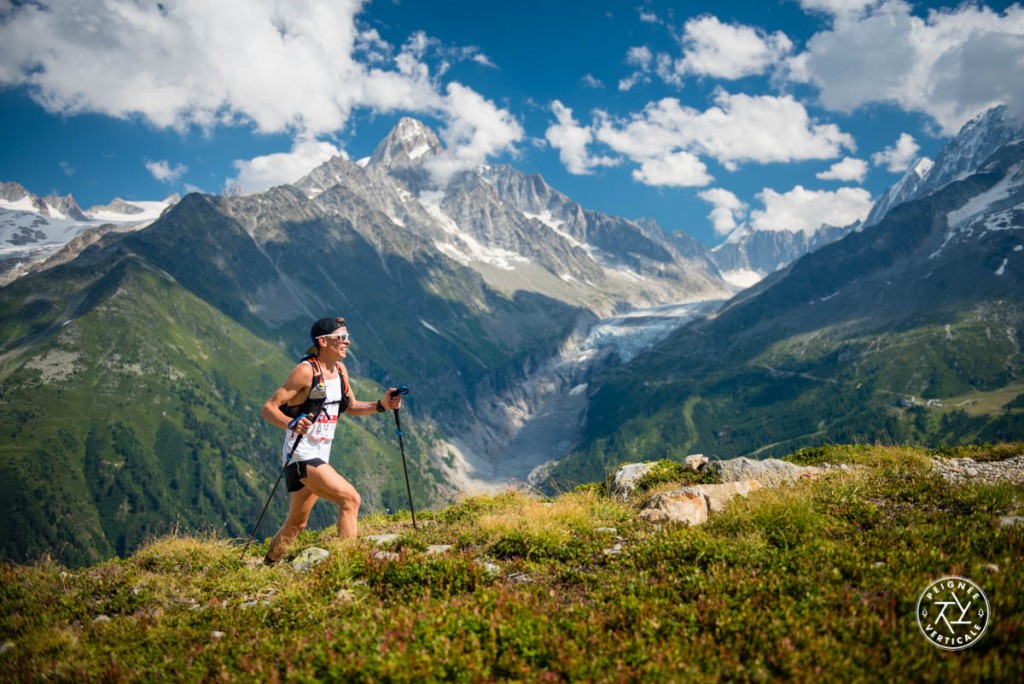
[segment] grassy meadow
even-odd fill
[[[667,467],[630,499],[609,498],[602,482],[546,499],[521,490],[470,498],[440,510],[419,512],[415,531],[407,514],[364,516],[359,541],[335,540],[332,528],[304,533],[290,555],[315,545],[331,552],[326,560],[303,572],[289,565],[259,566],[267,541],[253,544],[243,560],[240,541],[183,533],[152,539],[131,556],[72,571],[44,558],[32,565],[0,565],[0,680],[12,682],[233,681],[537,681],[1020,681],[1024,668],[1024,526],[1000,524],[1003,516],[1024,516],[1024,484],[950,485],[931,471],[929,451],[916,448],[835,446],[799,451],[788,458],[799,463],[846,463],[852,467],[791,486],[757,491],[696,528],[651,524],[636,515],[650,494],[678,485],[687,475]],[[969,577],[984,589],[992,608],[991,622],[980,642],[961,652],[942,651],[925,640],[914,617],[919,594],[932,580],[949,575]],[[1021,444],[945,452],[982,460],[1007,458],[1024,452]],[[365,537],[397,534],[383,545]],[[267,520],[261,530],[269,535],[280,520]]]

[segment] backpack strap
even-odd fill
[[[313,370],[313,376],[307,397],[302,403],[295,405],[284,403],[279,406],[279,410],[291,419],[306,414],[318,415],[324,406],[325,400],[325,390],[322,370],[316,355],[306,355],[299,361],[309,363]],[[313,392],[318,387],[322,390],[318,393]]]

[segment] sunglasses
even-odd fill
[[[350,333],[333,333],[335,334],[330,334],[318,336],[317,339],[332,339],[337,338],[341,342],[346,342],[350,340]]]

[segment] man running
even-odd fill
[[[269,564],[281,560],[290,545],[305,527],[315,502],[322,497],[338,505],[337,531],[341,538],[355,538],[357,534],[357,519],[361,498],[357,490],[328,463],[338,417],[342,412],[352,415],[367,415],[401,408],[401,396],[392,387],[377,402],[360,402],[354,396],[343,360],[351,343],[344,318],[320,318],[312,326],[310,334],[313,344],[285,381],[264,404],[260,415],[269,423],[286,430],[282,453],[282,465],[290,498],[289,511],[285,522],[273,538],[264,562]]]

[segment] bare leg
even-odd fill
[[[357,526],[358,512],[361,502],[361,498],[355,487],[328,465],[307,468],[307,477],[302,481],[307,487],[301,491],[311,490],[315,495],[331,501],[339,506],[339,515],[337,523],[337,530],[340,538],[356,538],[358,530]]]
[[[273,538],[267,556],[273,561],[277,561],[286,553],[288,548],[299,534],[305,529],[313,506],[318,498],[308,487],[291,493],[289,511],[285,522]]]

